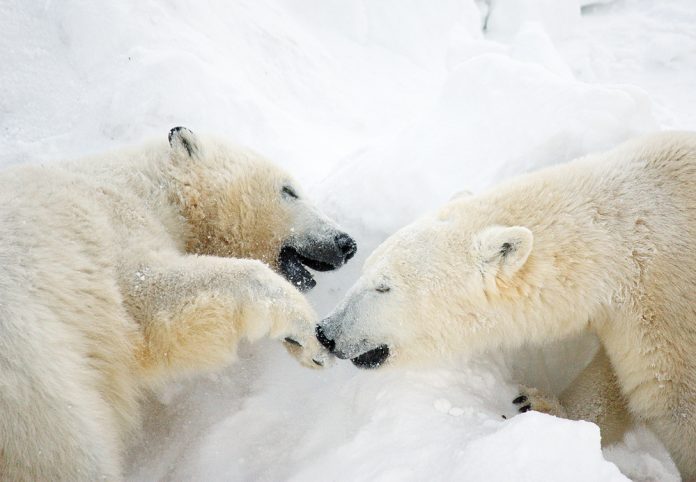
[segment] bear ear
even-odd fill
[[[494,274],[501,274],[507,276],[512,276],[524,265],[533,248],[533,234],[528,228],[520,226],[507,227],[499,226],[493,226],[483,230],[475,237],[475,247],[478,253],[479,262],[485,269],[492,270]]]
[[[200,143],[196,135],[192,131],[185,127],[178,126],[173,128],[169,131],[168,138],[173,156],[177,159],[182,159],[195,158],[199,156],[201,151]]]

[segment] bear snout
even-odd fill
[[[322,346],[324,346],[329,352],[333,353],[335,349],[335,341],[328,338],[325,333],[323,329],[320,325],[316,325],[316,337]]]
[[[308,291],[316,285],[313,275],[307,268],[320,272],[338,269],[357,253],[357,245],[354,239],[343,231],[335,235],[329,234],[318,239],[312,238],[301,240],[296,238],[290,240],[281,247],[278,259],[279,270],[292,284],[302,291]]]
[[[344,263],[351,259],[357,251],[357,244],[353,238],[346,233],[341,233],[335,236],[334,240],[339,250],[343,256]]]
[[[380,367],[387,359],[390,355],[390,350],[387,344],[383,344],[358,356],[351,359],[351,361],[356,367],[366,369],[374,369]]]
[[[340,359],[350,359],[354,365],[360,368],[376,368],[382,365],[390,355],[390,348],[385,344],[374,345],[363,339],[360,343],[337,349],[336,340],[329,337],[322,325],[317,325],[315,330],[317,341],[332,354]]]

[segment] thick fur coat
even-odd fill
[[[315,313],[299,291],[275,271],[282,246],[315,245],[325,237],[332,246],[346,236],[304,199],[289,175],[256,154],[210,140],[203,142],[186,129],[178,128],[171,131],[169,141],[73,162],[15,167],[0,173],[0,330],[0,480],[119,480],[122,476],[121,459],[126,441],[138,427],[140,393],[172,377],[221,366],[233,360],[238,342],[268,336],[281,339],[300,362],[314,368],[328,361],[327,351],[314,339]]]
[[[343,301],[321,325],[323,343],[341,357],[371,361],[371,366],[386,362],[421,358],[440,353],[479,353],[504,346],[515,347],[528,342],[544,343],[588,330],[597,334],[603,348],[587,369],[558,400],[548,401],[531,391],[520,399],[524,408],[538,408],[599,422],[606,442],[620,438],[632,419],[644,422],[655,431],[668,448],[685,479],[696,479],[696,216],[696,134],[672,132],[636,139],[615,149],[517,178],[479,195],[457,197],[435,214],[398,231],[369,257],[361,277]]]

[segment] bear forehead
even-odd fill
[[[381,258],[386,257],[393,257],[400,260],[404,254],[417,254],[422,257],[439,250],[446,250],[460,239],[469,238],[465,230],[461,229],[449,220],[443,221],[436,218],[424,218],[418,222],[400,229],[377,248],[374,252],[375,257]]]
[[[228,171],[240,177],[259,177],[272,182],[278,181],[289,182],[293,179],[285,170],[262,155],[250,149],[232,144],[213,137],[206,139],[204,153],[198,160],[197,165],[189,166],[194,169],[197,167],[205,169],[223,169],[218,174]]]
[[[435,264],[441,263],[448,258],[451,251],[452,241],[452,236],[450,232],[445,232],[442,223],[432,223],[428,222],[418,226],[410,226],[399,231],[389,238],[372,253],[366,261],[364,267],[363,275],[376,279],[382,277],[407,276],[428,271]]]

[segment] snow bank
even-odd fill
[[[168,398],[162,422],[185,422],[184,427],[158,427],[168,433],[154,437],[138,457],[146,469],[139,474],[141,481],[165,476],[172,480],[426,480],[593,480],[602,481],[625,480],[616,467],[602,458],[598,428],[592,424],[567,421],[532,412],[506,421],[501,415],[513,416],[509,400],[517,394],[512,386],[502,385],[499,364],[484,359],[467,366],[433,367],[428,370],[385,370],[377,372],[359,372],[345,364],[311,378],[274,345],[266,343],[260,349],[264,354],[260,360],[255,350],[245,355],[244,365],[254,364],[254,374],[227,373],[196,382]],[[212,406],[220,418],[212,423],[209,412]],[[243,403],[234,403],[242,393]]]
[[[146,136],[164,136],[173,124],[216,133],[261,151],[297,174],[321,205],[358,238],[359,258],[337,273],[320,273],[318,288],[309,296],[321,314],[328,312],[357,275],[363,258],[388,234],[463,189],[478,191],[507,177],[599,149],[660,126],[696,128],[695,16],[689,0],[620,2],[568,0],[395,0],[342,2],[337,0],[235,1],[150,0],[92,4],[76,0],[35,2],[11,1],[0,7],[0,61],[0,164],[51,161],[135,142]],[[320,373],[301,369],[274,343],[246,347],[239,363],[221,373],[168,387],[149,402],[144,439],[134,443],[129,463],[130,480],[419,480],[428,479],[501,480],[620,480],[623,476],[602,455],[595,426],[531,413],[512,418],[513,377],[559,391],[591,355],[595,342],[584,338],[545,349],[527,348],[512,354],[494,354],[469,363],[361,373],[345,362]],[[603,454],[631,477],[646,480],[679,480],[662,446],[646,431],[637,431]]]

